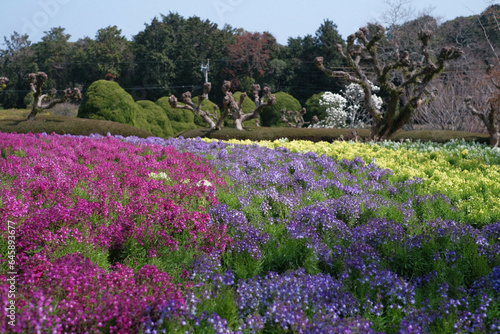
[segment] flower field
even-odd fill
[[[500,151],[475,144],[452,142],[447,145],[385,142],[380,144],[287,142],[247,142],[98,136],[21,135],[0,133],[0,243],[1,265],[0,280],[0,331],[11,333],[427,333],[500,333]],[[15,270],[15,285],[9,278]]]

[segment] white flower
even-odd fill
[[[148,174],[148,176],[153,179],[160,180],[160,179],[169,180],[167,181],[171,180],[167,173],[163,172],[156,173],[152,172]]]
[[[213,186],[213,185],[210,181],[206,180],[202,180],[200,181],[195,185],[200,186],[204,186],[209,187]]]
[[[363,128],[370,125],[371,119],[370,115],[364,106],[364,93],[361,86],[357,84],[351,83],[345,89],[342,93],[343,95],[327,92],[323,93],[319,102],[320,106],[326,106],[327,117],[319,122],[308,127],[319,128],[340,128],[344,127],[359,128]],[[372,94],[372,100],[375,108],[380,110],[383,104],[383,100],[379,96]],[[378,92],[380,88],[370,83],[372,92]]]

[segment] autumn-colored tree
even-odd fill
[[[500,147],[500,70],[497,68],[490,71],[480,88],[480,89],[488,92],[489,98],[484,100],[474,99],[470,96],[465,99],[465,102],[468,109],[473,115],[478,117],[484,124],[490,136],[490,147]]]
[[[273,38],[267,33],[257,33],[245,32],[235,37],[235,41],[227,46],[227,54],[229,65],[228,71],[230,76],[232,76],[235,86],[238,86],[239,82],[238,78],[245,77],[249,77],[255,80],[261,77],[265,76],[270,58],[270,41]]]
[[[27,118],[27,120],[34,120],[39,110],[45,109],[49,109],[55,106],[56,104],[65,102],[71,100],[79,100],[81,97],[81,92],[77,87],[73,90],[69,89],[69,88],[64,91],[64,95],[62,98],[56,99],[57,90],[53,89],[47,94],[43,94],[42,89],[44,84],[48,79],[47,73],[42,72],[38,72],[36,73],[29,73],[28,78],[29,84],[34,97],[34,102],[30,113]],[[43,104],[45,98],[50,100],[48,104]]]
[[[417,108],[426,103],[432,98],[428,88],[429,84],[444,70],[446,61],[458,58],[462,55],[462,51],[456,48],[450,47],[443,47],[435,60],[428,48],[432,33],[429,31],[422,31],[418,34],[418,38],[421,43],[420,57],[411,59],[408,51],[403,52],[395,51],[393,59],[381,60],[378,51],[378,46],[385,34],[385,29],[378,24],[375,31],[371,32],[366,28],[362,28],[348,37],[345,51],[340,44],[336,47],[338,51],[346,61],[351,71],[342,71],[327,69],[323,63],[323,57],[317,57],[314,62],[318,68],[329,76],[343,78],[349,82],[358,84],[363,88],[365,107],[373,120],[373,124],[370,135],[371,139],[380,140],[387,139],[409,121]],[[371,80],[368,76],[368,71],[373,71],[376,81],[386,95],[385,110],[377,109],[372,98]]]

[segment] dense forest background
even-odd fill
[[[46,32],[40,42],[32,43],[29,36],[15,33],[5,37],[3,46],[0,50],[0,76],[10,78],[7,87],[0,92],[0,108],[25,108],[30,90],[27,81],[28,73],[39,71],[47,73],[49,80],[44,88],[62,90],[77,87],[84,92],[91,83],[110,75],[137,100],[154,100],[173,94],[179,95],[188,90],[196,94],[200,92],[205,79],[200,67],[209,61],[209,79],[213,87],[210,99],[218,104],[222,98],[221,86],[224,80],[231,80],[234,90],[248,91],[253,83],[270,87],[273,92],[285,92],[294,96],[304,107],[310,97],[320,92],[341,90],[345,83],[341,79],[328,77],[316,69],[313,61],[316,56],[324,56],[326,66],[347,69],[336,49],[337,44],[345,45],[345,39],[338,33],[336,23],[326,19],[313,35],[289,38],[287,45],[280,45],[269,32],[251,32],[228,26],[220,27],[210,21],[197,17],[186,18],[174,13],[155,18],[131,40],[127,40],[115,25],[98,30],[94,38],[86,37],[73,43],[63,27],[55,27]],[[438,80],[435,89],[443,93],[420,114],[421,122],[439,123],[442,129],[453,123],[453,128],[466,130],[478,122],[470,122],[469,113],[455,112],[464,108],[462,97],[469,93],[480,100],[481,90],[474,91],[490,66],[497,64],[500,54],[500,5],[491,5],[480,14],[442,22],[430,15],[422,14],[403,20],[400,11],[387,12],[386,33],[380,53],[389,57],[396,50],[406,50],[418,55],[419,44],[416,37],[420,30],[426,29],[434,31],[432,48],[437,54],[443,46],[458,46],[465,52],[462,58],[449,64],[447,70]],[[450,121],[450,117],[461,118]]]

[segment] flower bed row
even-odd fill
[[[0,177],[1,181],[0,204],[2,271],[1,282],[5,283],[9,271],[8,242],[8,223],[15,226],[15,261],[17,276],[16,304],[18,315],[15,328],[7,327],[8,286],[4,284],[0,300],[2,323],[1,329],[22,333],[47,329],[80,333],[99,329],[126,332],[138,327],[149,313],[146,309],[156,310],[172,300],[184,303],[181,294],[182,271],[186,270],[194,253],[201,252],[223,251],[230,240],[223,225],[210,225],[208,208],[218,203],[214,189],[225,185],[224,180],[207,164],[192,154],[178,152],[170,147],[139,147],[111,138],[101,140],[55,136],[0,134]],[[161,172],[169,177],[158,178]]]
[[[426,178],[401,177],[389,169],[379,167],[378,159],[353,157],[333,159],[320,151],[325,144],[308,147],[309,153],[295,152],[272,143],[273,150],[260,146],[178,139],[105,137],[31,136],[2,135],[0,170],[2,182],[2,225],[5,219],[19,221],[19,244],[27,246],[18,250],[20,296],[17,306],[22,316],[13,330],[6,322],[3,328],[17,332],[36,332],[38,328],[51,332],[237,333],[344,333],[350,330],[362,333],[421,333],[500,332],[500,222],[492,220],[471,226],[463,212],[446,194],[431,191]],[[31,183],[45,176],[43,184],[58,184],[38,196]],[[3,260],[7,251],[6,227],[2,226],[5,241],[0,248]],[[6,306],[8,285],[2,285],[1,302]],[[73,218],[86,203],[93,204],[78,218]],[[346,143],[332,149],[351,150]],[[37,217],[45,210],[49,211],[44,221]]]
[[[422,179],[425,191],[430,195],[441,193],[447,196],[455,207],[459,209],[462,215],[460,221],[480,227],[491,222],[500,220],[500,181],[500,149],[478,144],[469,143],[462,141],[454,141],[444,144],[413,142],[394,142],[370,143],[342,142],[328,143],[324,142],[316,143],[305,141],[293,141],[281,140],[272,142],[264,141],[257,143],[261,146],[270,148],[285,147],[294,152],[314,152],[320,155],[324,154],[336,160],[346,159],[351,160],[358,156],[368,162],[374,159],[378,167],[390,169],[394,174],[388,179],[392,182],[399,182],[416,177]],[[230,140],[229,144],[238,144],[253,145],[251,141],[244,141]]]

